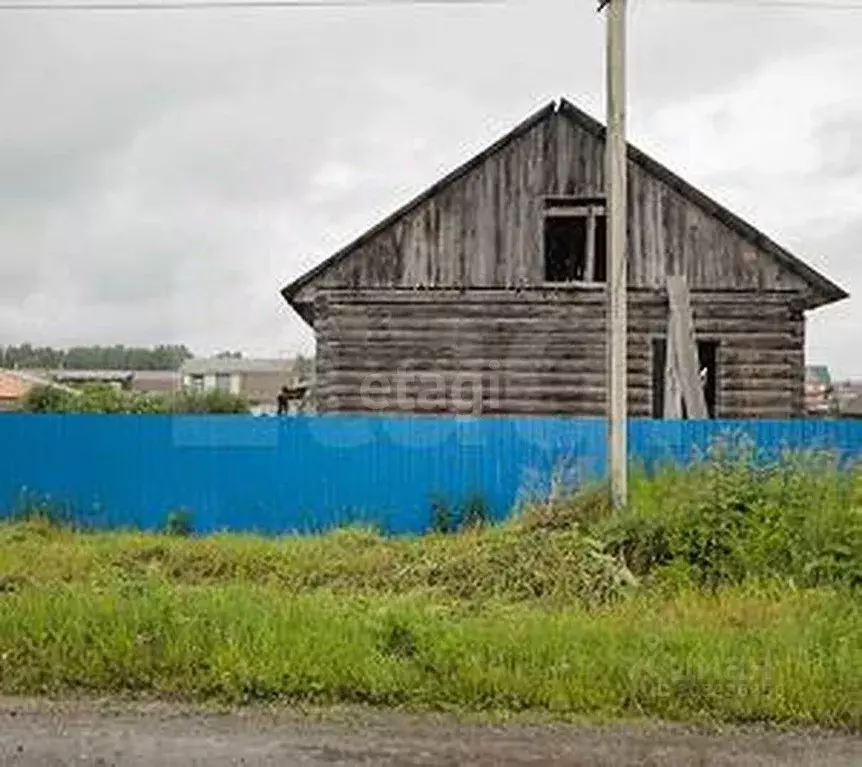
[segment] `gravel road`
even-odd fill
[[[141,706],[110,706],[91,703],[48,703],[0,700],[0,764],[31,767],[53,765],[124,765],[169,767],[175,765],[279,765],[319,767],[370,765],[377,767],[428,767],[564,765],[740,767],[744,766],[847,767],[862,765],[862,738],[805,734],[780,734],[754,730],[728,730],[718,734],[668,727],[633,726],[605,728],[546,726],[479,726],[441,717],[414,717],[393,714],[339,713],[307,715],[259,710],[222,714],[161,705]]]

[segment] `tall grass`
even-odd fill
[[[862,726],[862,609],[837,594],[801,593],[774,599],[732,590],[715,599],[691,592],[669,602],[640,596],[610,610],[586,611],[574,607],[546,610],[526,605],[448,603],[416,595],[401,597],[290,594],[279,588],[236,585],[200,588],[159,585],[142,589],[118,587],[97,592],[80,585],[6,596],[0,616],[0,689],[5,693],[152,695],[183,699],[215,699],[228,702],[281,701],[342,702],[442,710],[545,711],[561,716],[628,717],[745,722],[758,721],[857,729]]]
[[[28,521],[0,525],[0,693],[96,693],[174,696],[186,699],[340,701],[441,709],[545,711],[564,716],[647,716],[682,720],[765,721],[862,729],[862,477],[825,455],[790,455],[766,463],[743,451],[717,448],[689,469],[670,467],[632,477],[630,508],[612,513],[601,488],[561,493],[526,506],[506,524],[420,538],[388,538],[357,528],[315,537],[269,539],[232,535],[203,538],[135,533],[82,533],[38,514]]]
[[[639,472],[632,476],[629,507],[622,513],[612,513],[602,488],[557,495],[555,499],[528,507],[521,516],[524,529],[554,531],[578,528],[602,542],[606,552],[621,557],[635,575],[670,581],[677,580],[708,588],[766,578],[778,578],[802,587],[837,586],[856,588],[862,586],[862,473],[856,467],[844,465],[829,453],[788,453],[769,461],[760,460],[746,443],[717,444],[689,468],[670,464],[652,473]]]
[[[136,533],[77,533],[72,530],[38,522],[0,528],[0,590],[39,590],[70,582],[105,588],[117,583],[162,583],[180,585],[222,585],[235,583],[276,586],[292,593],[326,589],[354,593],[402,594],[417,591],[446,598],[469,600],[549,601],[598,605],[622,597],[635,581],[620,560],[606,554],[599,543],[573,529],[549,537],[540,531],[526,532],[509,527],[414,539],[387,539],[374,532],[360,529],[338,530],[322,536],[272,539],[225,534],[201,539]]]

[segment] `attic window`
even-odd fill
[[[605,205],[603,198],[547,198],[545,202],[544,219],[544,247],[545,281],[553,283],[582,282],[605,283],[607,274],[606,220]]]

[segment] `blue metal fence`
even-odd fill
[[[10,514],[32,498],[65,505],[83,522],[104,526],[162,527],[170,511],[189,510],[198,531],[223,529],[271,532],[315,530],[361,520],[377,523],[392,533],[420,532],[428,529],[434,498],[455,505],[480,495],[497,518],[509,513],[521,493],[538,491],[560,470],[582,477],[601,475],[605,469],[605,421],[558,418],[486,418],[306,416],[279,419],[238,416],[130,416],[5,414],[0,417],[0,512]],[[769,450],[811,448],[830,449],[852,457],[862,453],[862,422],[842,421],[663,422],[634,420],[630,424],[630,456],[646,465],[663,460],[686,461],[721,435],[744,433],[758,446]]]

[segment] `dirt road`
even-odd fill
[[[357,714],[304,715],[255,711],[226,714],[199,712],[164,705],[108,707],[91,703],[51,704],[5,700],[0,703],[0,764],[24,767],[71,765],[123,765],[168,767],[178,765],[283,765],[308,767],[370,765],[377,767],[539,765],[609,765],[727,767],[789,765],[796,767],[848,767],[862,765],[862,738],[775,734],[748,730],[708,734],[668,727],[575,728],[542,726],[484,726],[460,724],[450,719],[409,717],[405,715]]]

